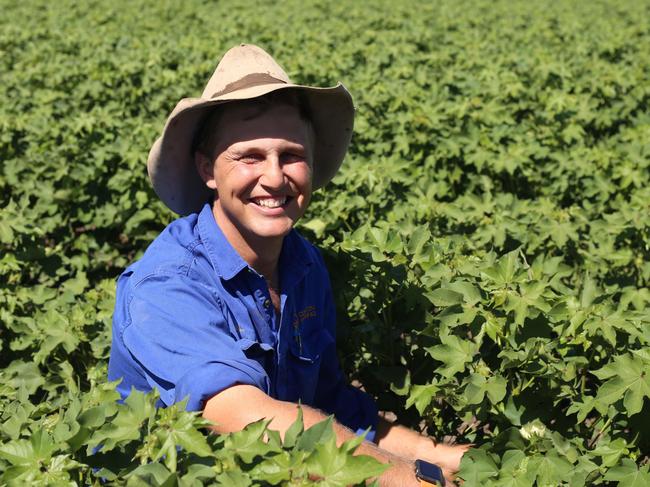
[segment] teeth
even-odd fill
[[[260,206],[271,208],[276,208],[284,205],[286,201],[286,197],[280,197],[278,198],[254,198],[254,202]]]

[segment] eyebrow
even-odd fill
[[[291,150],[294,151],[301,151],[306,153],[308,150],[307,145],[296,142],[287,141],[282,144],[281,151]],[[266,149],[262,146],[256,144],[243,147],[239,146],[238,142],[231,150],[238,153],[253,151],[257,151],[266,152]]]

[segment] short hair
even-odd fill
[[[309,145],[313,153],[315,138],[315,134],[312,122],[310,109],[307,99],[302,93],[288,90],[277,90],[253,99],[231,102],[218,105],[210,111],[204,118],[193,142],[193,152],[197,151],[207,157],[212,158],[216,156],[215,151],[218,141],[217,129],[224,112],[235,103],[239,106],[248,105],[258,109],[253,118],[257,117],[269,110],[272,106],[285,105],[295,107],[298,111],[299,116],[307,125]]]

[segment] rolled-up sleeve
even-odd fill
[[[124,345],[151,387],[158,389],[162,402],[167,406],[188,398],[186,409],[191,410],[201,410],[210,397],[235,384],[249,384],[269,392],[269,378],[263,367],[255,360],[249,359],[226,323],[216,294],[205,285],[181,275],[151,275],[134,286],[128,305],[128,322],[123,330],[121,338]]]

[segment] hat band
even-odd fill
[[[276,84],[278,83],[287,84],[287,82],[273,77],[266,73],[253,73],[247,75],[242,78],[227,85],[221,90],[212,94],[211,98],[215,98],[221,96],[243,89],[258,86],[269,84]]]

